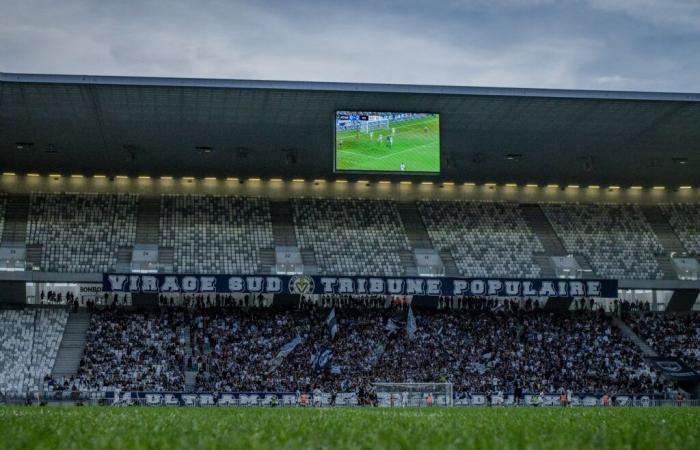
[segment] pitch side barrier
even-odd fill
[[[92,391],[55,391],[46,393],[32,392],[27,394],[16,392],[9,392],[0,397],[0,403],[11,404],[26,404],[28,400],[33,404],[79,404],[114,406],[161,406],[184,407],[353,407],[362,406],[356,393],[321,393],[317,395],[310,393],[237,392],[227,393],[138,392]],[[451,407],[513,407],[517,406],[536,407],[549,407],[564,406],[560,400],[559,394],[550,394],[524,393],[516,403],[515,394],[492,395],[481,393],[454,393]],[[649,407],[667,406],[680,407],[700,407],[700,400],[674,400],[661,395],[636,395],[619,394],[610,396],[608,403],[604,405],[602,393],[581,393],[572,395],[567,406],[596,407],[610,406]],[[427,393],[421,394],[417,399],[414,395],[408,402],[402,402],[402,392],[391,393],[377,393],[377,407],[444,407],[449,405],[444,396],[436,395],[430,400]]]
[[[175,393],[153,392],[104,392],[101,403],[109,405],[120,406],[140,405],[145,406],[197,406],[220,407],[230,406],[247,407],[298,407],[303,406],[314,407],[349,407],[362,406],[356,393],[319,394],[307,393],[256,393],[252,392],[224,393]],[[505,406],[518,406],[541,407],[564,406],[560,400],[559,394],[546,394],[526,393],[516,401],[515,394],[493,395],[477,393],[454,393],[452,407]],[[602,394],[582,393],[573,395],[566,405],[573,406],[639,406],[643,407],[662,406],[700,406],[700,400],[685,400],[681,402],[667,399],[659,395],[629,395],[619,394],[611,396],[605,405]],[[449,404],[443,396],[437,395],[430,400],[427,393],[422,395],[417,402],[414,397],[410,402],[402,403],[400,392],[377,394],[377,407],[424,406],[441,407]]]
[[[617,298],[618,281],[612,280],[583,279],[577,280],[547,279],[476,278],[420,277],[367,277],[345,276],[273,275],[217,275],[104,273],[103,278],[103,292],[138,293],[229,294],[234,293],[320,295],[414,295],[437,296],[497,296],[520,297],[557,297],[561,298],[584,297]]]

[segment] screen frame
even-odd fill
[[[441,113],[428,111],[379,111],[372,108],[363,109],[370,112],[393,113],[434,114],[438,116],[438,158],[439,168],[437,172],[417,171],[402,172],[399,170],[394,171],[376,170],[351,170],[343,169],[339,170],[337,167],[337,144],[336,140],[337,136],[336,125],[337,115],[339,111],[357,111],[358,107],[353,109],[337,109],[333,112],[332,131],[333,172],[334,174],[343,175],[341,174],[374,175],[383,175],[398,176],[402,178],[413,176],[438,176],[442,175],[443,166],[442,155],[442,138]]]

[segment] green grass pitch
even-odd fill
[[[379,171],[383,172],[400,171],[401,162],[405,164],[405,172],[440,172],[440,165],[439,118],[435,116],[429,116],[389,125],[389,128],[373,130],[374,136],[370,140],[370,134],[357,131],[348,131],[336,132],[336,171]],[[391,128],[395,128],[394,143],[390,146],[385,138],[391,134]],[[384,138],[383,142],[379,142],[378,137],[381,132]]]
[[[391,409],[361,408],[351,409],[235,408],[49,407],[0,407],[0,449],[307,449],[597,449],[662,449],[667,450],[700,448],[700,408],[658,408],[455,408]]]

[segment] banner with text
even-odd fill
[[[172,274],[103,274],[103,290],[107,292],[130,293],[225,293],[300,294],[306,295],[319,294],[392,295],[536,297],[592,297],[617,298],[617,280],[527,279],[474,278],[379,277],[361,277],[291,275],[194,275]]]

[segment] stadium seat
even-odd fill
[[[655,256],[663,253],[663,248],[644,216],[638,205],[628,204],[588,204],[566,203],[548,203],[540,205],[553,228],[562,241],[567,252],[586,256],[595,270],[596,274],[601,277],[619,279],[660,279],[664,276],[657,262]]]
[[[402,250],[410,250],[410,246],[404,230],[398,210],[393,202],[381,200],[337,199],[292,199],[294,221],[298,243],[301,249],[310,249],[314,251],[321,273],[335,275],[373,275],[396,276],[404,273],[399,254]]]
[[[54,364],[63,335],[68,316],[67,310],[59,309],[24,309],[22,310],[8,310],[0,311],[0,392],[24,395],[28,391],[36,391],[43,387],[44,378],[50,374]]]
[[[164,195],[161,202],[160,235],[160,246],[174,248],[174,271],[178,273],[213,273],[252,274],[257,272],[259,261],[258,256],[260,248],[271,248],[273,241],[269,203],[267,199],[218,196],[186,195]]]
[[[450,251],[460,274],[469,277],[518,277],[537,278],[542,270],[534,262],[534,253],[543,251],[542,245],[527,225],[521,214],[519,206],[513,203],[496,202],[421,201],[417,205],[431,240],[437,251]]]
[[[62,194],[32,193],[27,228],[27,244],[41,244],[43,248],[41,267],[43,271],[68,272],[102,272],[113,270],[116,265],[119,247],[133,246],[136,232],[136,216],[138,196],[134,194],[88,194],[66,193]]]
[[[660,204],[659,206],[663,213],[667,218],[671,226],[676,233],[682,244],[691,255],[700,256],[700,205],[682,203],[684,204]]]

